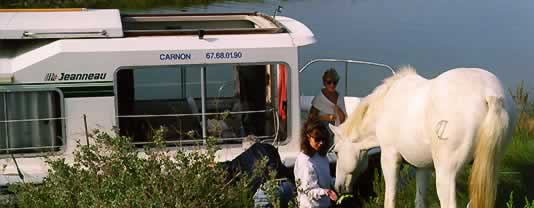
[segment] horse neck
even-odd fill
[[[351,130],[344,132],[346,133],[344,137],[343,138],[349,139],[353,143],[358,143],[361,149],[369,149],[380,146],[379,145],[378,141],[376,138],[375,127],[377,126],[373,123],[376,121],[364,121],[366,122],[370,122],[364,125],[366,126],[362,128],[351,128],[345,123],[341,125],[347,125],[343,128],[348,128]]]
[[[382,84],[375,88],[372,93],[365,97],[357,107],[355,111],[352,113],[344,124],[343,132],[344,132],[346,136],[345,138],[351,138],[353,142],[362,142],[369,143],[369,146],[378,145],[376,141],[376,127],[378,120],[382,117],[385,99],[388,95],[392,86],[408,76],[419,76],[412,67],[404,67],[395,75],[385,79]]]
[[[354,142],[358,142],[375,138],[375,133],[376,123],[380,113],[379,109],[382,104],[376,103],[368,104],[369,100],[365,100],[360,104],[363,106],[358,106],[355,113],[351,115],[353,117],[350,119],[348,121],[342,124],[341,128],[342,128],[346,138],[350,138]]]
[[[357,142],[364,138],[375,138],[375,132],[376,124],[382,113],[384,98],[385,98],[390,87],[393,82],[389,81],[379,86],[370,94],[363,99],[362,100],[355,110],[349,117],[346,122],[342,124],[343,131],[346,136],[344,138],[351,138],[353,142]]]

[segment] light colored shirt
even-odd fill
[[[319,110],[319,116],[321,116],[327,114],[331,114],[336,115],[335,127],[342,123],[339,121],[340,117],[335,113],[335,105],[339,106],[341,109],[345,114],[346,116],[346,110],[344,100],[344,96],[340,94],[339,95],[337,100],[336,103],[331,102],[322,92],[322,90],[320,90],[318,94],[313,98],[312,102],[312,106],[318,110]]]
[[[326,156],[321,156],[317,153],[312,157],[308,156],[301,151],[297,156],[294,167],[294,173],[296,182],[298,186],[297,190],[299,205],[300,208],[330,207],[331,203],[326,191],[326,189],[331,189],[332,179],[330,175],[329,162]]]

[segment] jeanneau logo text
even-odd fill
[[[47,81],[78,81],[97,80],[105,80],[107,73],[47,73],[45,76],[44,80]]]

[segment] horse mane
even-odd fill
[[[400,67],[397,73],[383,80],[381,85],[377,86],[372,92],[372,93],[361,99],[360,103],[358,104],[356,109],[349,115],[344,123],[340,127],[341,133],[346,136],[343,137],[346,138],[356,139],[354,135],[358,133],[362,129],[365,127],[364,119],[367,112],[368,112],[370,105],[374,108],[378,108],[382,107],[379,105],[393,84],[400,79],[409,75],[416,75],[416,69],[409,65]]]
[[[389,88],[394,82],[408,75],[412,75],[417,74],[416,71],[416,69],[410,65],[406,65],[408,66],[403,66],[399,68],[398,72],[391,76],[383,80],[383,84],[378,87],[380,87],[385,85]],[[376,87],[375,89],[372,94],[376,91]]]

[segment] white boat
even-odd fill
[[[243,151],[241,140],[249,134],[254,134],[264,142],[271,142],[276,145],[285,164],[291,166],[299,148],[301,112],[309,109],[310,97],[300,98],[298,48],[315,42],[314,36],[308,27],[296,20],[281,16],[274,17],[255,12],[247,13],[185,14],[153,14],[123,15],[117,10],[62,10],[0,10],[0,165],[6,165],[0,173],[0,185],[18,182],[23,178],[27,182],[39,182],[46,176],[48,168],[44,160],[45,155],[59,155],[70,159],[78,141],[83,144],[92,141],[88,134],[93,129],[108,131],[118,129],[120,134],[130,136],[137,146],[151,142],[146,139],[156,129],[164,125],[168,130],[165,138],[171,150],[177,146],[188,148],[201,143],[209,136],[215,136],[223,149],[218,152],[218,160],[229,160]],[[281,105],[287,99],[287,122],[281,122]],[[347,97],[349,112],[357,103],[358,99]],[[367,62],[347,61],[357,63]]]

